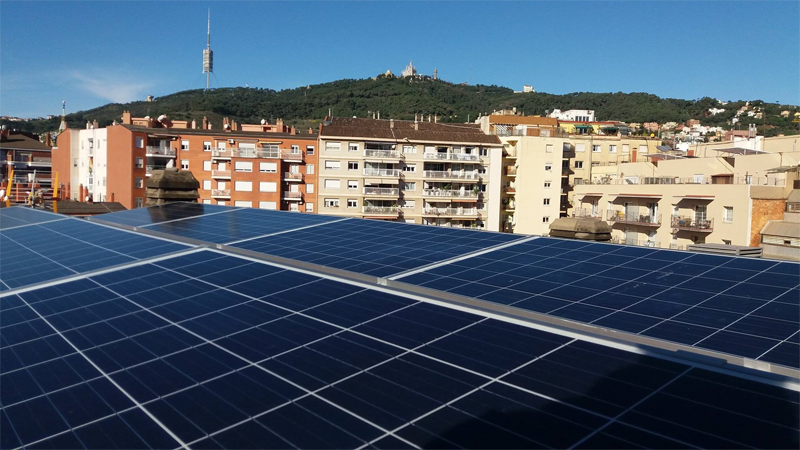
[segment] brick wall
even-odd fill
[[[760,246],[761,236],[761,231],[769,220],[782,220],[785,207],[785,200],[781,199],[776,200],[770,199],[752,199],[752,206],[751,229],[749,242],[749,246],[754,247]]]

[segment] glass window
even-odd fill
[[[236,181],[234,185],[234,189],[237,191],[251,192],[252,190],[252,182],[248,181]]]
[[[550,198],[546,198],[544,199],[543,200],[543,205],[550,205]]]
[[[277,208],[277,203],[273,201],[260,201],[259,204],[259,208],[261,209],[276,210]]]
[[[189,160],[181,160],[181,169],[184,170],[189,170]]]
[[[351,161],[349,162],[348,163],[348,170],[351,171],[357,171],[359,167],[359,166],[358,162],[355,162]]]
[[[592,152],[595,153],[600,153],[601,151],[601,146],[599,145],[592,145]]]
[[[489,154],[489,149],[487,148],[480,148],[479,154],[481,155],[479,156],[488,156]]]
[[[545,181],[544,184],[544,188],[550,188],[551,186],[551,182],[549,181]]]
[[[552,164],[550,163],[546,163],[544,167],[544,170],[549,171],[553,170],[552,169]]]
[[[582,169],[583,167],[583,161],[575,161],[575,168],[578,169]]]
[[[208,141],[204,141],[203,146],[203,151],[208,152],[210,152],[212,149],[212,142]]]
[[[403,172],[409,172],[411,173],[416,172],[416,164],[405,164],[403,168]]]
[[[403,153],[408,154],[412,154],[416,153],[416,146],[412,145],[404,145],[403,148]]]
[[[328,151],[340,151],[341,149],[341,143],[339,142],[326,142],[325,145],[325,150]]]
[[[324,203],[325,207],[330,208],[338,208],[339,206],[339,199],[335,199],[327,198],[325,200],[324,198]]]
[[[313,145],[308,145],[310,146],[306,146],[306,154],[309,155],[314,155],[315,149]]]
[[[416,204],[415,200],[405,200],[403,205],[402,208],[405,209],[411,209],[415,208]]]
[[[188,151],[189,149],[189,141],[187,140],[182,140],[181,143],[181,150],[184,151]]]
[[[277,192],[277,182],[259,182],[259,191],[262,192]]]
[[[314,184],[307,184],[306,187],[306,193],[312,194],[313,192],[314,194]]]
[[[136,158],[135,161],[136,168],[142,168],[144,167],[143,158]],[[77,166],[77,159],[75,162],[75,166]]]
[[[348,199],[347,202],[347,207],[350,208],[357,208],[358,206],[358,200],[356,199]]]
[[[724,222],[725,222],[729,223],[733,221],[733,207],[724,206]]]
[[[259,169],[261,173],[277,173],[277,163],[271,162],[262,162],[260,163],[259,164]]]
[[[348,190],[357,190],[358,188],[358,181],[356,180],[348,180],[348,184],[347,186]]]
[[[585,144],[583,143],[578,143],[580,144],[576,144],[576,152],[585,152]]]
[[[552,153],[553,151],[553,145],[551,144],[547,144],[546,147],[546,153]]]
[[[358,150],[358,143],[349,143],[348,146],[348,150],[352,152],[357,152]]]
[[[235,201],[234,204],[234,206],[241,207],[252,207],[252,202],[250,201]]]
[[[212,162],[210,161],[203,161],[203,170],[206,171],[211,171],[212,169]]]
[[[412,191],[416,189],[416,183],[414,182],[405,182],[403,186],[403,190]]]
[[[135,178],[135,188],[143,188],[143,179],[139,177]]]
[[[143,137],[136,137],[135,140],[135,144],[136,148],[144,148],[144,141]]]
[[[314,204],[312,203],[306,203],[306,212],[313,212],[314,210]]]
[[[325,189],[340,189],[340,180],[336,179],[327,179],[325,180],[324,181],[324,185]]]
[[[308,164],[306,167],[306,174],[308,174],[309,175],[314,174],[315,166],[312,164]]]
[[[544,223],[549,223],[550,219],[549,216],[543,216],[542,221]]]
[[[325,161],[325,169],[328,170],[339,170],[341,166],[341,165],[340,161]]]
[[[609,153],[616,153],[617,151],[617,145],[609,145]]]
[[[252,162],[242,161],[236,161],[235,164],[235,171],[238,172],[252,172]]]
[[[211,190],[211,180],[204,180],[203,183],[203,189],[206,190]]]

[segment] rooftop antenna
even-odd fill
[[[213,52],[210,46],[210,9],[209,7],[208,14],[207,44],[207,48],[203,50],[203,71],[206,75],[206,86],[205,90],[208,91],[210,87],[210,76],[213,71]]]

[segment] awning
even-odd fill
[[[601,193],[585,193],[584,192],[583,197],[602,197],[603,194]]]
[[[573,127],[583,129],[587,129],[591,127],[588,125],[576,125]]]
[[[761,231],[761,235],[775,236],[789,238],[800,238],[800,223],[783,221],[784,220],[772,220],[767,223],[765,227]]]
[[[640,155],[642,156],[650,158],[652,160],[665,160],[684,159],[684,156],[675,155],[663,153],[656,153],[654,154],[650,154]]]
[[[668,146],[660,145],[661,146],[656,146],[656,149],[660,151],[661,152],[666,152],[674,150],[672,147]]]
[[[395,219],[399,215],[395,213],[396,214],[394,214],[390,216],[389,214],[381,216],[364,216],[365,219],[376,219],[391,220]]]
[[[450,200],[451,202],[470,203],[474,203],[478,201],[478,199],[476,198],[456,198]],[[428,201],[432,201],[434,200],[430,200]]]
[[[758,154],[765,154],[769,153],[759,150],[748,149],[735,147],[729,148],[715,149],[713,148],[708,150],[720,152],[733,154],[737,155]]]
[[[394,178],[389,178],[385,179],[366,179],[365,182],[366,185],[379,184],[392,184],[394,185],[399,184],[399,180]]]
[[[153,138],[163,138],[176,139],[180,137],[179,135],[163,134],[157,134],[153,133],[155,134],[148,134],[148,137]]]
[[[705,200],[710,201],[715,199],[715,195],[685,195],[681,196],[677,195],[672,197],[676,198],[674,199],[685,200]]]
[[[609,195],[613,197],[624,198],[636,198],[657,199],[661,199],[663,195],[657,194],[627,194],[621,193],[619,194],[611,194]]]
[[[797,170],[800,169],[800,166],[784,166],[775,168],[767,170],[767,173],[784,173]]]

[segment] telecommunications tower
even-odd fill
[[[213,71],[213,52],[210,46],[210,10],[209,8],[208,15],[207,47],[203,51],[203,71],[206,75],[206,92],[210,87],[210,76]]]

